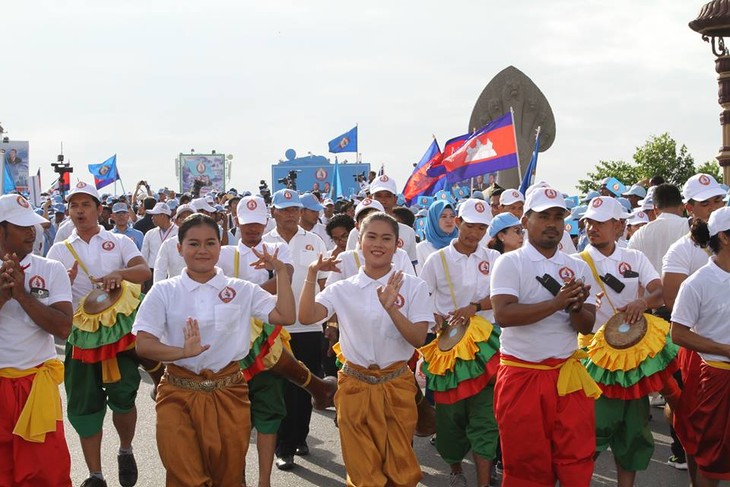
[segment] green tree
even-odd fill
[[[696,167],[696,173],[704,173],[712,176],[720,183],[722,183],[723,179],[722,173],[719,164],[714,160],[710,160]]]
[[[635,162],[639,169],[639,174],[644,178],[649,178],[655,175],[660,175],[664,177],[664,181],[681,187],[696,171],[693,158],[688,152],[687,148],[684,144],[677,151],[677,143],[667,132],[657,136],[652,136],[642,147],[637,147],[633,157]]]
[[[587,174],[587,178],[579,180],[577,188],[581,194],[585,194],[593,190],[598,190],[600,181],[609,177],[616,177],[618,180],[627,184],[632,184],[641,179],[637,166],[633,164],[618,159],[618,161],[599,161],[594,171]]]

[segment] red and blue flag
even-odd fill
[[[427,173],[434,164],[440,164],[442,157],[442,153],[436,140],[434,139],[420,160],[416,165],[412,174],[406,183],[403,191],[403,195],[407,202],[411,202],[421,195],[429,196],[434,193],[434,187],[444,175],[431,176]]]
[[[89,164],[88,169],[94,178],[96,188],[99,189],[115,182],[115,181],[120,179],[116,164],[116,154],[100,164]]]

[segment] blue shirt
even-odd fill
[[[143,243],[144,235],[141,231],[135,229],[128,225],[124,233],[120,232],[116,226],[110,231],[113,233],[117,233],[125,235],[133,241],[140,251]]]

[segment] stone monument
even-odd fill
[[[485,87],[474,106],[469,123],[468,130],[478,129],[512,109],[514,113],[514,118],[521,173],[516,169],[506,170],[499,173],[497,182],[500,186],[508,188],[518,188],[521,182],[519,174],[524,174],[534,149],[536,130],[540,126],[540,153],[549,149],[554,142],[556,129],[554,115],[547,99],[534,82],[519,69],[509,66],[496,75]]]

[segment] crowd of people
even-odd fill
[[[282,188],[269,198],[235,190],[194,196],[162,188],[155,194],[143,180],[130,195],[107,195],[81,180],[64,197],[49,194],[37,209],[18,193],[0,196],[0,450],[0,486],[71,486],[70,462],[85,462],[90,474],[81,487],[107,486],[101,452],[107,406],[111,411],[118,449],[118,481],[124,487],[134,486],[139,478],[133,445],[138,417],[136,403],[142,370],[153,379],[158,450],[169,486],[271,486],[272,468],[295,470],[295,457],[307,455],[312,410],[334,407],[347,478],[350,486],[415,486],[423,478],[412,444],[414,435],[429,436],[444,463],[449,486],[466,486],[463,461],[471,451],[478,485],[529,486],[589,486],[598,454],[611,448],[619,487],[633,486],[637,472],[647,469],[655,447],[649,426],[650,402],[665,401],[674,440],[670,465],[688,471],[688,484],[705,487],[730,479],[730,326],[725,318],[727,284],[730,279],[730,213],[727,190],[708,174],[696,174],[680,188],[656,178],[617,190],[614,177],[581,198],[570,197],[543,181],[524,191],[491,185],[460,199],[445,190],[405,208],[393,177],[373,176],[367,192],[352,200]],[[256,430],[258,480],[247,479],[245,461],[252,429]],[[70,458],[63,423],[64,413],[80,440],[84,458]],[[56,339],[66,343],[64,360],[57,359]],[[66,411],[61,410],[60,384],[66,392]]]

